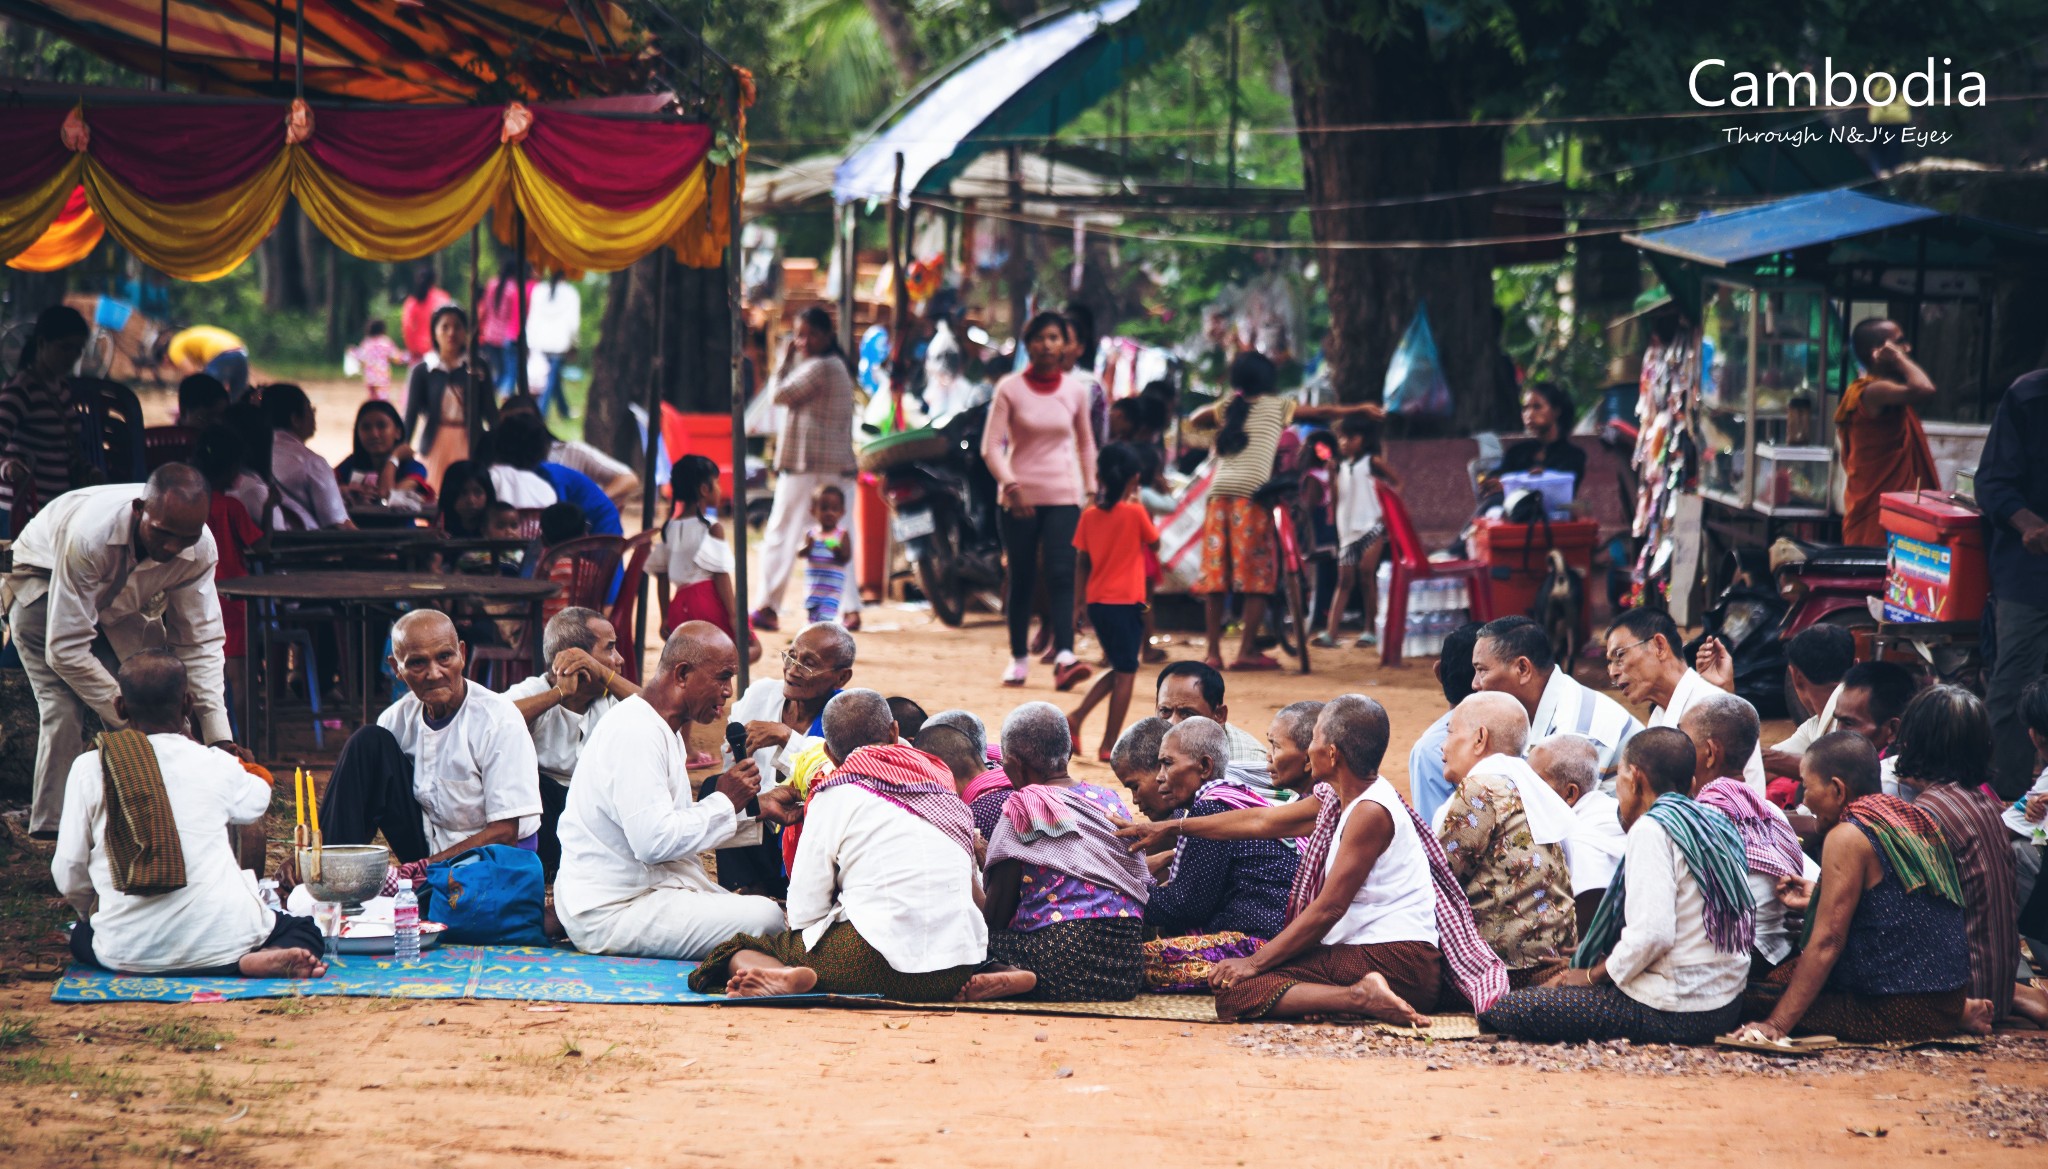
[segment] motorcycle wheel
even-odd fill
[[[967,595],[965,583],[961,578],[958,552],[959,532],[954,517],[943,513],[937,516],[928,554],[915,562],[915,570],[918,586],[932,606],[934,614],[946,625],[957,628],[964,623]]]

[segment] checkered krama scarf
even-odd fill
[[[186,873],[181,840],[154,749],[144,733],[132,729],[102,732],[98,739],[106,817],[105,844],[116,889],[125,894],[142,896],[166,893],[185,887]]]
[[[1477,1012],[1488,1009],[1508,991],[1506,964],[1479,936],[1463,886],[1453,874],[1436,836],[1404,799],[1401,804],[1427,857],[1434,891],[1440,950],[1449,977]],[[1310,795],[1320,804],[1315,828],[1303,849],[1286,910],[1290,923],[1320,895],[1325,879],[1325,868],[1344,807],[1332,785],[1318,782]]]
[[[971,814],[960,798],[949,768],[937,758],[908,746],[891,744],[862,747],[853,752],[830,776],[813,784],[810,799],[842,785],[857,785],[939,829],[973,857],[976,834]]]

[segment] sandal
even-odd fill
[[[1099,750],[1097,757],[1097,761],[1103,764],[1112,764],[1113,748],[1106,747]]]
[[[1376,635],[1369,632],[1360,635],[1353,643],[1353,648],[1369,648],[1376,647],[1378,643]]]
[[[1059,667],[1055,670],[1056,690],[1064,692],[1093,675],[1092,668],[1077,659],[1065,666]]]
[[[1282,669],[1282,664],[1271,656],[1259,655],[1251,658],[1241,658],[1231,664],[1227,669],[1237,672],[1252,672],[1275,671]]]
[[[1141,651],[1141,662],[1148,664],[1157,664],[1167,661],[1169,656],[1166,651],[1155,646],[1147,645]]]
[[[754,629],[767,632],[779,632],[779,616],[771,609],[763,607],[754,611],[749,618],[750,623]]]
[[[1332,649],[1340,647],[1338,641],[1326,632],[1315,635],[1308,644],[1316,648]]]

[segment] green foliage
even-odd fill
[[[26,1016],[9,1015],[0,1018],[0,1049],[37,1045],[41,1042],[37,1034],[34,1020]]]
[[[1573,312],[1567,285],[1572,264],[1568,261],[1505,267],[1496,270],[1494,285],[1495,302],[1503,317],[1501,346],[1523,373],[1525,383],[1541,380],[1554,381],[1572,395],[1582,415],[1597,401],[1609,355],[1603,321]]]
[[[135,1074],[76,1065],[70,1057],[52,1059],[41,1056],[23,1056],[0,1061],[0,1083],[28,1087],[59,1085],[71,1086],[89,1100],[103,1096],[126,1097],[140,1092],[141,1082]]]
[[[186,1052],[210,1051],[233,1039],[233,1033],[213,1028],[201,1022],[185,1021],[170,1021],[151,1025],[142,1031],[143,1039],[159,1047]]]

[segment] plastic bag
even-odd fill
[[[1452,412],[1451,391],[1443,375],[1438,349],[1429,326],[1425,301],[1418,310],[1389,365],[1385,380],[1385,407],[1390,412],[1412,417],[1448,418]]]

